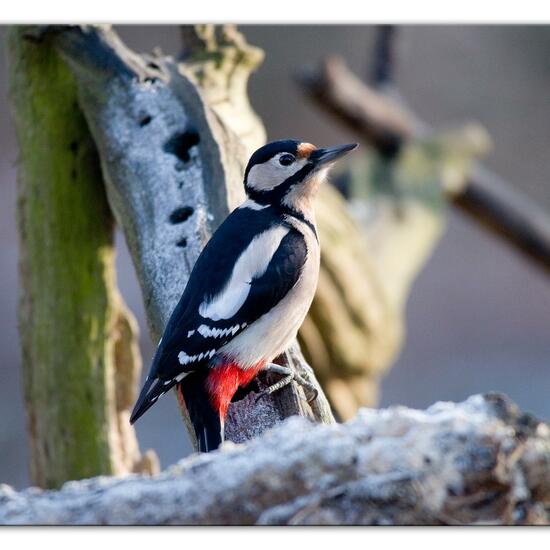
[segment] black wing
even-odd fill
[[[256,235],[281,223],[281,219],[268,209],[260,211],[242,209],[246,212],[234,211],[218,229],[201,254],[192,272],[187,286],[170,319],[152,364],[150,372],[131,417],[132,423],[148,409],[158,398],[183,378],[185,374],[204,366],[216,351],[271,309],[293,288],[300,276],[307,257],[307,249],[303,235],[291,226],[287,225],[288,232],[281,240],[264,273],[251,281],[248,296],[236,313],[227,319],[212,320],[203,318],[199,312],[200,305],[205,299],[214,296],[221,290],[228,279],[237,259]]]

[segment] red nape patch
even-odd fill
[[[265,365],[265,360],[251,368],[244,370],[235,363],[224,364],[214,367],[208,376],[206,382],[207,389],[213,406],[219,411],[221,419],[225,419],[231,400],[239,387],[248,385]]]

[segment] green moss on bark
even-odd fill
[[[10,82],[12,104],[20,151],[18,181],[19,188],[18,223],[20,234],[20,276],[21,284],[20,319],[24,386],[30,436],[32,480],[41,487],[57,487],[67,480],[112,473],[109,445],[109,401],[106,388],[112,362],[109,333],[113,313],[110,300],[114,278],[113,265],[113,225],[104,190],[97,153],[83,116],[77,104],[77,89],[74,79],[61,59],[47,42],[26,38],[24,27],[13,27],[9,32]]]

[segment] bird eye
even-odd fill
[[[279,159],[279,163],[284,166],[288,166],[292,164],[295,160],[295,157],[291,154],[282,154]]]

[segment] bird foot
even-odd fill
[[[316,387],[291,368],[273,363],[268,363],[264,369],[265,371],[282,375],[284,377],[274,384],[262,391],[255,401],[258,402],[261,398],[271,394],[281,389],[294,381],[313,394],[311,398],[305,398],[308,403],[314,402],[318,395],[318,391]]]

